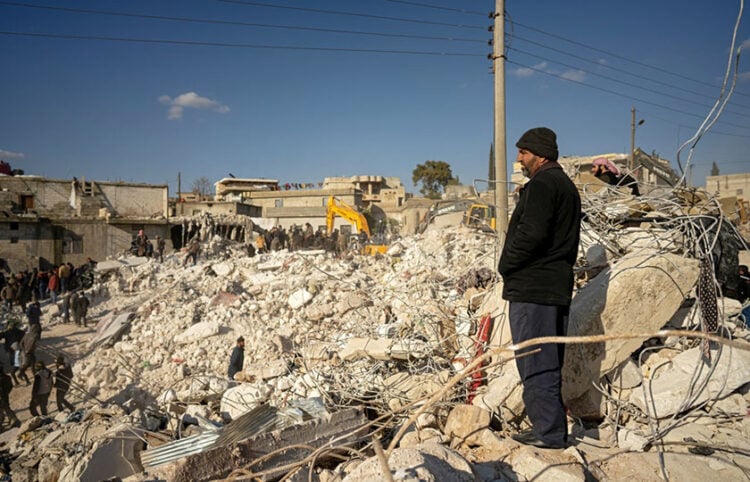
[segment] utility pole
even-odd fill
[[[632,173],[635,167],[635,140],[636,118],[636,110],[634,106],[631,109],[631,143],[630,148],[629,171]]]
[[[180,208],[180,213],[178,214],[182,215],[184,214],[183,209],[181,202],[181,174],[179,171],[177,180],[178,184],[177,191],[177,204]]]
[[[493,62],[494,84],[494,136],[495,188],[496,224],[499,246],[504,244],[508,223],[508,183],[506,153],[506,128],[505,119],[506,115],[505,100],[505,66],[504,43],[504,0],[496,0],[495,5],[493,33]]]
[[[635,136],[636,128],[644,123],[646,121],[643,119],[639,120],[636,124],[636,110],[634,106],[631,109],[631,144],[630,148],[629,169],[633,176],[638,182],[642,181],[642,175],[637,175],[633,172],[636,168],[635,153]],[[642,169],[638,174],[642,174]]]

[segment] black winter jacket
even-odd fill
[[[522,189],[510,222],[498,269],[504,280],[503,298],[509,301],[566,306],[570,305],[573,287],[573,266],[577,258],[580,231],[581,203],[578,190],[557,162],[550,162],[543,165]]]

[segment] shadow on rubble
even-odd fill
[[[565,348],[565,358],[563,368],[563,400],[570,413],[584,420],[597,421],[602,418],[601,408],[603,396],[594,386],[599,383],[603,360],[607,355],[607,344],[604,342],[568,344]],[[603,335],[605,331],[602,315],[607,305],[607,297],[612,273],[611,268],[607,267],[601,271],[576,293],[571,305],[567,336],[590,336]],[[621,332],[627,332],[629,328],[625,327]]]

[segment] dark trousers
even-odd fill
[[[36,408],[39,408],[41,414],[45,416],[48,414],[47,409],[48,400],[50,393],[44,394],[33,394],[30,403],[29,408],[31,415],[36,416],[40,415]]]
[[[561,370],[564,358],[564,344],[541,344],[516,352],[518,354],[539,349],[539,352],[516,359],[517,366],[523,385],[523,399],[535,437],[549,444],[559,445],[567,442],[567,422],[561,394],[562,375]],[[567,329],[569,308],[565,306],[543,305],[531,303],[510,302],[509,319],[513,343],[519,343],[536,337],[553,336],[565,336]]]
[[[65,408],[71,412],[75,410],[74,406],[69,402],[65,399],[68,389],[64,389],[56,388],[56,402],[58,411],[62,412]]]
[[[11,408],[9,404],[8,396],[6,395],[4,396],[0,396],[0,418],[4,419],[7,417],[12,425],[20,425],[20,422],[14,412]]]

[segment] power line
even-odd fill
[[[686,80],[714,88],[718,87],[714,84],[699,80],[652,65],[642,62],[611,52],[571,39],[530,26],[516,21],[515,24],[523,28],[530,30],[589,49],[629,62]],[[735,93],[740,95],[750,97],[750,95],[737,92]]]
[[[487,15],[486,12],[471,11],[462,9],[440,6],[435,5],[403,0],[384,0],[384,1],[422,7],[441,10],[461,13],[481,15]]]
[[[533,45],[583,61],[597,66],[602,67],[633,77],[667,87],[709,99],[715,100],[715,97],[688,89],[683,88],[669,83],[638,75],[630,71],[605,64],[574,54],[564,50],[549,46],[545,44],[528,39],[523,37],[515,36],[514,39],[523,41]],[[733,102],[736,106],[750,109],[750,106],[745,105]]]
[[[277,5],[267,3],[242,0],[216,0],[225,3],[281,9],[319,13],[335,15],[353,16],[358,17],[378,19],[421,24],[446,26],[458,28],[475,29],[480,29],[486,31],[486,27],[430,21],[378,15],[343,11],[335,10],[319,9],[303,7],[297,7]]]
[[[698,103],[693,100],[677,96],[671,94],[626,82],[619,79],[583,69],[579,67],[568,64],[543,57],[514,47],[513,48],[508,49],[525,55],[573,69],[614,82],[630,87],[643,90],[645,91],[702,107],[711,108],[711,105]],[[750,114],[746,114],[725,109],[725,112],[731,113],[735,115],[750,118]]]
[[[320,51],[343,52],[399,54],[410,55],[444,56],[465,57],[487,57],[483,54],[452,52],[420,51],[384,49],[331,48],[327,47],[293,46],[254,44],[247,44],[216,42],[188,41],[123,37],[115,37],[88,35],[75,35],[44,33],[0,31],[0,35],[26,37],[83,40],[109,41],[118,42],[163,44],[174,45],[197,46],[242,48],[308,51]]]
[[[157,15],[141,14],[125,12],[85,9],[65,7],[40,5],[18,2],[0,1],[0,5],[77,13],[101,15],[131,18],[138,18],[189,23],[225,25],[282,29],[312,31],[328,33],[335,33],[378,36],[383,37],[404,38],[426,40],[454,41],[480,43],[485,44],[484,40],[456,37],[442,37],[405,34],[399,34],[380,32],[336,29],[274,24],[256,23],[236,21],[201,19],[185,17],[177,17]]]
[[[573,79],[530,66],[526,65],[510,60],[506,60],[506,62],[527,69],[564,80],[607,93],[657,107],[674,112],[702,119],[705,117],[703,116],[678,109],[653,102],[624,94],[608,89],[589,84]],[[725,121],[716,121],[729,126],[747,129],[747,126],[743,126]]]

